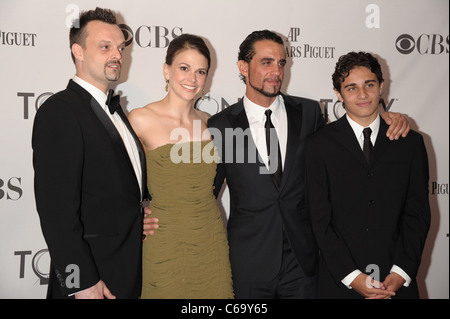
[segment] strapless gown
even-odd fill
[[[149,236],[143,245],[143,281],[141,298],[162,299],[226,299],[234,297],[232,283],[228,244],[224,224],[213,193],[213,183],[216,172],[217,156],[211,141],[201,141],[175,144],[167,144],[147,152],[147,163],[148,185],[152,200],[150,205],[152,216],[159,218],[159,227],[153,236]]]

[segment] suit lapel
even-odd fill
[[[300,143],[302,113],[300,107],[291,103],[290,99],[282,94],[284,101],[286,110],[287,122],[287,134],[288,134],[284,169],[280,186],[279,191],[281,191],[287,180],[290,174],[290,172],[295,163],[295,156]],[[228,115],[230,122],[232,125],[233,129],[240,128],[244,131],[249,129],[249,122],[243,104],[243,98],[236,105],[235,109]],[[248,154],[249,147],[254,147],[259,160],[258,165],[261,165],[263,162],[256,148],[256,145],[253,139],[249,139],[249,143],[246,143],[244,151]]]
[[[372,165],[374,165],[382,156],[383,155],[390,144],[390,141],[386,136],[387,131],[389,127],[386,123],[383,118],[380,118],[380,126],[376,141],[374,147],[374,158],[371,164]]]
[[[285,163],[280,187],[280,191],[282,190],[288,179],[295,162],[295,158],[297,150],[300,145],[301,126],[302,118],[302,114],[301,105],[297,106],[290,103],[290,101],[287,97],[283,95],[284,102],[286,111],[287,121],[287,141],[285,159]]]
[[[365,166],[368,165],[365,158],[358,141],[351,126],[346,118],[347,114],[335,122],[337,131],[336,140],[349,150],[358,161]],[[385,151],[389,144],[386,135],[387,130],[388,126],[382,118],[380,120],[380,126],[376,141],[374,147],[374,155],[370,163],[369,163],[372,167],[382,155]]]
[[[145,194],[144,190],[146,185],[147,178],[146,165],[146,159],[142,144],[131,126],[131,125],[128,120],[121,107],[117,108],[117,112],[123,121],[127,128],[131,134],[132,135],[137,147],[139,155],[140,162],[142,173],[142,198],[145,198]]]
[[[76,91],[83,96],[83,98],[89,101],[90,107],[96,116],[105,128],[107,132],[113,140],[114,144],[119,150],[121,152],[127,153],[125,146],[120,135],[115,126],[104,110],[92,96],[84,89],[76,83],[70,79],[69,86],[70,88]]]
[[[95,114],[105,128],[108,133],[114,142],[114,145],[118,148],[121,153],[126,154],[129,160],[129,157],[125,146],[121,137],[114,124],[111,120],[107,115],[103,109],[94,98],[91,98],[90,105]]]
[[[233,128],[234,129],[238,128],[242,128],[244,131],[249,128],[249,124],[247,116],[244,107],[243,103],[243,99],[241,99],[236,105],[232,112],[230,112],[229,116],[228,114],[229,120]]]
[[[336,137],[353,155],[353,156],[357,158],[360,163],[367,167],[367,162],[364,156],[364,154],[352,128],[345,117],[348,115],[345,115],[337,121],[337,127],[342,135],[341,137],[337,136]],[[386,150],[389,146],[389,140],[386,136],[386,132],[389,127],[384,120],[380,117],[380,127],[378,131],[377,138],[375,142],[373,156],[368,166],[373,166],[378,160]]]
[[[346,117],[348,115],[345,115],[336,121],[336,132],[335,137],[338,143],[344,146],[363,166],[367,167],[368,165],[363,152],[355,134]]]
[[[245,163],[249,165],[256,165],[261,168],[265,170],[265,166],[259,153],[250,129],[248,118],[244,108],[243,99],[241,99],[235,106],[233,110],[228,114],[228,118],[231,124],[233,130],[242,129],[244,133],[248,136],[247,142],[243,143],[244,146],[243,153],[245,159]],[[257,158],[250,158],[254,153]],[[250,152],[250,150],[255,150],[255,152]],[[235,149],[235,145],[233,145],[233,149]],[[234,151],[237,153],[237,150]]]
[[[89,100],[89,104],[92,110],[96,116],[105,128],[107,132],[113,140],[113,143],[120,153],[124,155],[130,166],[134,174],[134,169],[125,146],[121,137],[114,124],[105,112],[104,110],[92,96],[85,90],[80,86],[73,81],[71,79],[68,86],[82,95],[85,99]],[[120,107],[118,112],[127,127],[135,140],[139,153],[140,160],[142,172],[142,190],[146,189],[145,188],[146,182],[146,174],[145,167],[146,169],[145,155],[139,140],[137,137],[123,111]]]

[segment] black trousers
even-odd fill
[[[275,278],[269,281],[257,282],[234,282],[235,299],[317,299],[317,274],[313,277],[309,277],[304,273],[295,256],[292,250],[286,235],[283,231],[283,250],[281,267],[279,272]]]

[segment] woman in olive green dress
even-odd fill
[[[216,172],[218,157],[207,128],[208,115],[193,107],[195,99],[203,92],[210,65],[210,53],[203,40],[197,36],[185,34],[171,41],[163,68],[168,93],[164,99],[130,111],[129,120],[140,139],[146,152],[147,162],[148,188],[152,198],[150,206],[152,217],[159,218],[159,226],[154,235],[147,238],[143,245],[143,278],[141,298],[223,299],[234,297],[233,292],[227,240],[223,221],[213,193],[213,183]]]

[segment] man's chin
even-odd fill
[[[108,81],[113,82],[115,82],[119,80],[120,78],[120,74],[121,76],[120,72],[107,72],[109,73],[105,73],[105,77]]]
[[[271,98],[276,97],[280,94],[280,90],[276,90],[278,91],[275,91],[272,93],[265,91],[261,91],[262,94],[267,97]]]
[[[266,97],[273,98],[279,95],[280,94],[280,90],[279,88],[275,88],[270,92],[266,90],[263,88],[260,89],[253,86],[251,87],[261,94],[265,96]]]

